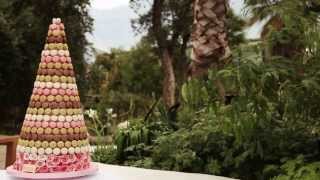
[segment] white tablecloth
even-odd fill
[[[94,175],[84,177],[80,178],[74,178],[80,180],[231,180],[230,178],[226,178],[222,177],[207,175],[200,174],[184,173],[168,171],[151,170],[138,168],[120,166],[112,165],[99,164],[99,171]],[[5,170],[0,170],[0,180],[20,180],[22,179],[14,178],[7,174]]]

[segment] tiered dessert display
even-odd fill
[[[96,166],[90,161],[90,146],[88,140],[87,129],[85,124],[73,69],[66,39],[65,28],[60,18],[54,18],[49,28],[48,35],[44,49],[42,52],[41,60],[33,91],[21,131],[20,137],[17,148],[16,162],[6,170],[13,176],[32,178],[64,178],[81,176],[93,173],[97,170]]]

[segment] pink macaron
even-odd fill
[[[30,127],[34,127],[35,122],[33,121],[29,121],[29,125]]]
[[[47,96],[50,94],[50,90],[48,89],[44,89],[43,92],[44,95]]]
[[[59,89],[59,94],[61,95],[65,95],[66,93],[67,92],[63,89]]]
[[[53,56],[53,57],[52,61],[55,62],[59,62],[59,56]]]
[[[36,127],[41,127],[42,123],[40,121],[36,121],[35,124]]]
[[[70,57],[66,57],[67,62],[71,63],[71,58]]]
[[[60,62],[64,63],[67,62],[67,58],[63,56],[61,57],[60,58]]]
[[[55,123],[57,122],[50,122],[49,125],[50,128],[55,128],[57,124]]]
[[[71,127],[74,127],[72,128],[77,127],[77,123],[78,125],[77,121],[71,121]]]
[[[55,30],[59,27],[55,24],[52,24],[49,26],[50,30]]]
[[[70,128],[70,123],[68,122],[64,122],[64,127],[66,128]]]
[[[58,90],[56,89],[51,89],[51,95],[57,95],[58,94]]]
[[[47,121],[43,121],[42,123],[42,127],[46,128],[50,125],[49,124]]]
[[[43,93],[43,89],[39,88],[37,90],[37,94],[42,95]]]
[[[45,58],[45,62],[48,63],[52,62],[52,57],[50,56],[46,56]]]
[[[59,128],[63,128],[64,125],[63,122],[57,122],[57,127]]]
[[[71,95],[72,93],[73,92],[69,89],[67,89],[66,92],[67,95]]]

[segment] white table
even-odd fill
[[[130,167],[119,166],[113,165],[107,165],[99,163],[99,170],[97,174],[80,178],[74,178],[80,180],[231,180],[233,179],[221,177],[201,174],[185,173],[176,172],[168,171],[152,170]],[[5,170],[0,170],[0,180],[20,180],[22,179],[14,178],[7,174]]]

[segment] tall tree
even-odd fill
[[[151,8],[146,12],[142,10],[148,1],[146,0],[131,0],[131,6],[135,9],[139,16],[140,17],[133,22],[133,25],[137,31],[142,30],[147,30],[149,39],[157,46],[158,54],[161,59],[161,63],[163,75],[163,87],[162,94],[165,105],[169,109],[176,104],[177,81],[183,81],[179,77],[183,77],[188,63],[186,53],[187,49],[187,45],[190,35],[192,20],[192,0],[153,0],[151,4]]]

